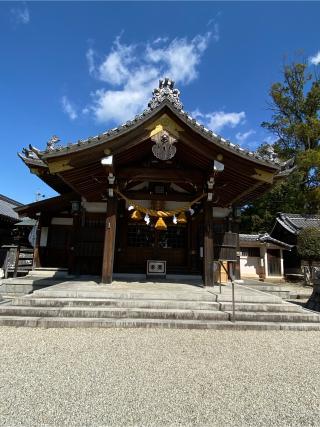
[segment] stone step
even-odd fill
[[[266,322],[274,322],[285,323],[292,322],[299,323],[297,322],[306,323],[320,323],[320,316],[310,311],[305,310],[305,311],[289,313],[265,312],[235,312],[235,321],[243,321]],[[231,314],[231,311],[227,312]]]
[[[91,307],[62,307],[58,308],[54,307],[35,307],[23,306],[1,305],[0,308],[0,316],[47,317],[95,318],[128,318],[151,319],[173,319],[196,320],[229,320],[230,315],[226,312],[211,310],[193,310],[171,309],[150,309],[128,308]]]
[[[162,300],[195,301],[200,301],[215,302],[217,298],[216,295],[207,292],[198,292],[194,291],[190,293],[186,291],[182,291],[172,292],[163,290],[158,292],[151,290],[147,292],[137,290],[129,292],[125,291],[120,291],[109,290],[106,288],[102,288],[101,291],[95,288],[94,292],[83,290],[74,290],[70,289],[61,290],[46,288],[35,292],[34,291],[33,296],[39,298],[67,298],[78,299],[76,298],[85,299],[118,299],[146,300]]]
[[[35,268],[29,272],[28,276],[44,277],[49,278],[49,277],[58,278],[71,278],[75,277],[74,275],[70,275],[67,268]]]
[[[267,303],[274,304],[278,304],[283,303],[283,299],[278,296],[259,291],[261,290],[252,289],[242,285],[235,285],[235,302],[240,303],[259,303],[263,304]],[[218,287],[211,288],[207,288],[208,293],[216,294],[216,302],[232,302],[232,291],[231,286],[222,289],[222,293],[220,295]]]
[[[72,298],[37,298],[30,296],[21,298],[17,298],[12,301],[12,305],[19,306],[46,307],[63,307],[67,306],[72,307],[108,307],[131,308],[144,308],[167,309],[173,309],[214,310],[219,310],[220,307],[219,303],[207,301],[191,301],[169,300],[154,300],[146,299],[148,300],[128,299],[100,299],[96,298],[92,299]]]
[[[286,330],[309,331],[320,331],[320,323],[291,323],[283,322],[279,323],[269,322],[250,322],[240,321],[235,323],[228,321],[220,321],[186,320],[152,319],[117,319],[77,318],[48,318],[34,317],[12,316],[2,316],[0,319],[0,326],[28,327],[59,328],[152,328],[181,329],[200,329],[223,330]]]
[[[236,303],[235,306],[237,312],[295,312],[301,312],[303,308],[295,304],[292,304],[284,302],[282,303],[276,303],[278,304],[270,303],[265,304],[261,303]],[[232,311],[232,303],[228,302],[220,302],[220,309],[224,311]]]
[[[252,289],[257,290],[277,296],[287,300],[292,299],[308,298],[311,294],[312,292],[312,288],[300,289],[294,289],[286,287],[282,287],[277,285],[250,285],[249,287]]]

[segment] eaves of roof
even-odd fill
[[[240,242],[255,242],[266,243],[270,243],[285,249],[287,250],[291,250],[293,246],[284,242],[281,241],[273,238],[267,233],[263,234],[239,234]]]
[[[287,222],[281,218],[277,218],[276,221],[278,223],[285,229],[291,233],[293,234],[297,234],[297,230],[289,224],[287,224]]]
[[[120,136],[125,135],[143,124],[157,114],[163,109],[168,108],[182,121],[194,131],[209,142],[243,158],[248,159],[257,164],[266,166],[278,171],[278,177],[284,170],[289,168],[283,163],[278,160],[270,160],[268,157],[262,156],[255,152],[252,152],[232,143],[211,131],[195,119],[188,113],[184,111],[182,105],[179,100],[179,91],[173,88],[173,83],[169,80],[164,81],[160,81],[159,89],[154,89],[153,98],[149,103],[149,107],[140,114],[123,124],[96,136],[81,140],[76,143],[70,143],[65,146],[50,146],[44,151],[39,151],[34,149],[38,156],[44,163],[49,159],[65,155],[84,150],[88,148],[98,146],[107,142],[111,142],[115,140]]]

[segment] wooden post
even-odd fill
[[[117,198],[109,198],[107,202],[107,209],[105,227],[105,234],[103,254],[102,275],[101,283],[108,284],[112,283],[113,267],[114,261],[115,243],[116,231],[117,209]]]
[[[41,214],[39,213],[35,215],[37,215],[37,226],[36,233],[35,244],[33,252],[33,269],[41,267],[40,252],[40,243],[41,231],[42,221]]]
[[[213,261],[214,257],[213,242],[213,227],[212,208],[212,204],[205,201],[204,204],[204,256],[203,260],[204,268],[204,286],[213,286],[214,282],[213,277]]]
[[[77,249],[80,229],[81,213],[78,212],[73,214],[73,223],[70,238],[70,247],[68,252],[69,256],[68,263],[68,267],[69,273],[79,275],[79,264],[77,261],[77,256],[78,252]]]

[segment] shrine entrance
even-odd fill
[[[147,260],[157,260],[166,261],[167,269],[168,274],[202,274],[202,262],[200,255],[201,236],[196,233],[191,234],[196,228],[197,218],[185,224],[173,224],[167,221],[167,230],[158,230],[155,226],[156,219],[151,219],[150,225],[145,224],[143,220],[139,221],[134,221],[130,218],[130,214],[123,212],[120,216],[117,227],[115,261],[115,272],[122,273],[133,273],[146,274]]]

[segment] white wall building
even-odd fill
[[[271,281],[273,280],[278,281],[284,279],[283,250],[291,250],[292,246],[271,237],[268,233],[263,234],[239,234],[240,246],[240,274],[242,279],[257,279]]]

